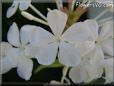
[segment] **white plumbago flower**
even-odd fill
[[[113,37],[112,39],[113,35],[113,23],[114,22],[110,21],[104,24],[99,34],[98,31],[98,26],[96,22],[97,21],[91,20],[87,20],[84,22],[87,26],[90,34],[90,36],[89,40],[85,42],[78,45],[78,48],[79,46],[81,53],[82,51],[82,57],[81,64],[76,67],[72,68],[70,71],[69,76],[72,80],[73,81],[76,83],[85,82],[89,82],[94,79],[100,78],[102,75],[103,71],[103,67],[100,65],[101,63],[104,59],[104,53],[106,53],[111,56],[113,56]]]
[[[32,46],[28,46],[28,48],[26,52],[32,56],[33,56],[37,59],[40,64],[47,65],[52,64],[55,60],[58,52],[58,58],[60,62],[61,63],[67,66],[75,66],[79,64],[81,59],[80,57],[80,53],[78,48],[76,47],[74,47],[76,42],[82,42],[86,40],[87,40],[88,36],[88,32],[87,32],[86,28],[84,28],[83,22],[76,23],[72,25],[72,26],[68,28],[68,30],[63,33],[63,31],[65,27],[67,20],[67,15],[64,13],[58,10],[51,10],[47,15],[47,20],[50,27],[53,33],[52,35],[50,32],[49,32],[40,27],[36,28],[38,29],[34,35],[34,36],[30,43],[31,45]],[[59,52],[58,50],[59,47]]]
[[[84,66],[87,66],[89,73],[89,74],[91,77],[90,81],[91,80],[95,78],[101,77],[102,75],[102,68],[99,66],[101,62],[104,58],[104,55],[105,53],[111,56],[113,56],[113,22],[111,21],[106,22],[102,27],[100,31],[99,33],[99,31],[97,22],[93,20],[86,20],[85,23],[87,25],[89,33],[90,33],[89,42],[84,44],[84,42],[83,44],[82,42],[83,46],[81,44],[81,48],[80,46],[77,47],[79,47],[81,52],[83,53],[82,55],[82,61],[87,60],[88,62],[88,59],[91,59],[91,65],[89,68],[88,64]],[[84,52],[83,54],[84,50],[86,51],[85,54]],[[93,63],[96,64],[92,66]],[[91,69],[95,71],[90,71]],[[97,71],[96,69],[97,67]],[[99,68],[99,72],[98,70]],[[87,50],[88,49],[90,50]],[[97,73],[94,73],[95,72]]]
[[[101,77],[103,73],[103,69],[101,65],[97,63],[96,59],[94,57],[94,59],[83,61],[76,67],[71,68],[71,70],[69,72],[69,76],[71,80],[75,83],[81,83],[82,82],[87,83],[95,79],[97,79]]]
[[[91,52],[89,53],[88,57],[92,57],[93,59],[93,57],[98,58],[98,62],[101,60],[99,59],[104,59],[104,53],[109,54],[107,55],[113,56],[113,21],[109,21],[104,24],[101,29],[100,32],[98,32],[99,28],[98,30],[98,25],[96,21],[92,20],[88,20],[84,23],[89,27],[88,30],[90,34],[89,41],[91,41],[95,43],[93,45],[95,46]]]
[[[10,5],[12,6],[8,8],[6,15],[7,18],[9,18],[15,14],[18,8],[18,6],[21,11],[23,10],[27,10],[29,7],[31,3],[31,0],[14,0],[12,5]]]
[[[9,71],[13,68],[17,66],[16,62],[17,63],[17,60],[12,57],[13,52],[12,52],[12,49],[13,47],[8,43],[7,42],[2,42],[0,43],[0,50],[1,50],[0,56],[2,56],[0,57],[0,64],[1,64],[1,68],[0,68],[0,74],[3,74],[6,73]],[[12,57],[12,58],[11,58]]]
[[[1,60],[2,64],[2,69],[3,73],[7,72],[10,69],[12,69],[10,67],[14,68],[12,67],[17,67],[17,72],[21,78],[26,79],[24,80],[29,80],[32,74],[33,64],[32,60],[30,58],[32,57],[27,56],[24,51],[34,31],[33,31],[35,26],[30,25],[26,25],[21,28],[20,33],[19,35],[19,30],[16,23],[13,23],[10,28],[8,32],[8,33],[7,37],[10,44],[7,43],[7,45],[13,44],[11,45],[15,47],[15,48],[12,47],[11,49],[7,51],[8,50],[4,50],[4,46],[2,50],[5,52],[6,52],[5,55],[6,59],[4,60],[5,59],[1,59],[2,61]],[[12,65],[12,63],[15,63],[15,65],[13,66]],[[4,45],[6,45],[5,43]],[[8,66],[9,68],[7,68]]]
[[[85,60],[88,58],[85,59],[85,56],[89,54],[87,53],[90,53],[95,47],[95,43],[92,41],[86,40],[88,41],[86,41],[82,43],[79,43],[75,46],[78,47],[81,52],[81,59]],[[85,22],[86,22],[86,21],[85,20]]]

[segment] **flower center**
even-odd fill
[[[61,41],[61,39],[59,38],[57,38],[57,42],[60,43]]]
[[[95,42],[95,44],[100,44],[101,42],[100,38],[98,38]]]
[[[21,50],[25,50],[25,45],[22,45],[18,48]]]

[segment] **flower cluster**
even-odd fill
[[[113,27],[113,23],[112,19],[107,21],[101,25],[96,19],[98,19],[101,15],[95,19],[88,19],[82,22],[75,22],[71,23],[71,21],[68,25],[69,19],[68,12],[63,9],[62,8],[61,0],[56,0],[57,5],[59,9],[48,9],[47,17],[46,17],[41,13],[31,4],[31,0],[20,0],[18,1],[14,0],[13,4],[12,5],[8,10],[6,14],[7,18],[8,18],[12,17],[15,13],[19,5],[19,9],[23,12],[21,14],[25,17],[30,20],[36,21],[43,24],[47,25],[51,29],[52,33],[46,30],[46,28],[43,28],[39,26],[33,25],[29,25],[29,24],[22,26],[20,30],[19,31],[18,25],[14,21],[12,25],[11,25],[7,34],[7,38],[8,42],[2,42],[0,43],[1,51],[1,56],[0,63],[2,64],[1,69],[1,74],[7,73],[7,72],[13,68],[17,68],[17,72],[20,77],[26,80],[29,80],[32,75],[33,65],[33,63],[32,58],[33,58],[37,59],[38,63],[45,66],[45,65],[49,65],[53,64],[56,60],[65,67],[63,70],[63,74],[61,83],[59,82],[53,81],[55,84],[62,84],[65,80],[68,69],[68,67],[71,67],[68,74],[69,78],[75,83],[80,83],[82,82],[87,83],[92,81],[101,77],[105,79],[105,83],[109,83],[114,81],[113,76]],[[41,16],[43,20],[40,19],[35,17],[29,13],[23,10],[29,9],[27,8],[29,7],[33,9],[33,10]],[[85,4],[87,3],[91,3],[91,0],[83,0],[82,4],[83,3]],[[95,1],[98,2],[98,0]],[[71,5],[70,1],[69,2]]]

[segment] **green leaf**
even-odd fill
[[[39,66],[35,69],[34,74],[36,74],[42,70],[48,67],[41,65]]]
[[[56,61],[52,64],[47,67],[50,67],[55,68],[59,67],[63,67],[63,65],[58,62],[60,61],[56,60],[54,60]]]
[[[36,74],[42,70],[46,68],[54,68],[63,67],[63,65],[58,62],[60,61],[56,60],[55,61],[53,64],[47,66],[41,65],[36,68],[34,72],[34,74]]]

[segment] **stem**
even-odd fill
[[[65,78],[68,71],[68,67],[65,66],[63,69],[62,74],[61,83],[63,83]]]
[[[38,10],[37,10],[31,3],[30,8],[35,11],[38,15],[46,21],[47,21],[47,18]]]
[[[65,81],[69,84],[71,84],[69,79],[66,77],[65,76]]]
[[[106,13],[109,11],[107,9],[102,12],[95,18],[93,19],[97,20],[101,17]]]

